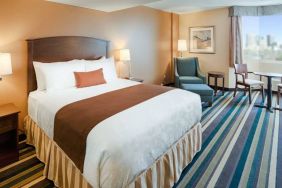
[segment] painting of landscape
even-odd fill
[[[210,27],[191,27],[190,30],[190,52],[195,53],[215,53],[214,31],[214,27],[212,26]]]

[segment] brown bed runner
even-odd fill
[[[110,117],[120,112],[136,105],[156,96],[166,92],[174,88],[152,85],[138,84],[140,85],[133,86],[126,88],[110,92],[90,98],[75,102],[65,106],[58,111],[55,117],[54,134],[54,139],[60,148],[66,153],[79,169],[83,172],[83,167],[86,149],[86,140],[89,133],[97,124]]]

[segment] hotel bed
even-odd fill
[[[27,136],[27,142],[35,146],[38,158],[45,163],[44,175],[60,187],[172,187],[179,177],[182,171],[189,163],[201,147],[201,127],[200,123],[201,113],[201,103],[198,95],[179,89],[169,89],[159,86],[151,86],[124,79],[115,79],[105,84],[82,88],[73,87],[49,92],[36,90],[37,86],[33,62],[38,61],[47,63],[77,59],[96,59],[96,57],[108,55],[108,42],[103,40],[84,37],[54,37],[32,40],[28,40],[29,52],[28,60],[29,82],[28,115],[25,120],[25,128]],[[75,142],[79,143],[80,139],[74,141],[74,151],[69,152],[61,142],[73,142],[72,138],[65,135],[57,142],[56,123],[63,118],[57,114],[63,114],[62,109],[89,99],[95,99],[93,105],[88,105],[86,109],[99,107],[105,111],[113,104],[124,104],[130,96],[125,93],[135,91],[140,94],[140,89],[134,89],[139,87],[144,93],[146,89],[158,89],[163,91],[115,113],[100,121],[88,133],[86,139],[85,153],[81,152],[75,152]],[[117,99],[113,98],[108,103],[98,106],[96,98],[106,96],[123,96]],[[83,159],[81,163],[77,162],[72,156],[78,154]],[[77,117],[85,113],[77,108]],[[119,91],[124,91],[122,95],[115,95]]]

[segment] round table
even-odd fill
[[[217,94],[218,86],[218,79],[221,78],[222,80],[222,95],[224,95],[224,81],[225,77],[223,72],[211,71],[209,71],[208,74],[208,84],[210,87],[210,77],[213,77],[215,81],[214,84],[215,93],[213,94],[215,95]]]
[[[282,109],[277,108],[273,108],[272,105],[272,78],[282,78],[282,74],[276,73],[259,72],[252,72],[257,75],[266,77],[267,79],[267,104],[266,106],[262,105],[257,105],[257,104],[254,106],[265,108],[269,110],[271,112],[273,112],[273,109],[280,110]]]

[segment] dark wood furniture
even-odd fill
[[[281,84],[278,84],[277,93],[277,102],[279,106],[280,103],[280,98],[282,91],[282,77],[281,79]]]
[[[89,37],[75,36],[60,36],[56,37],[51,37],[27,40],[28,46],[28,93],[37,89],[36,77],[35,72],[33,65],[33,61],[38,61],[44,63],[49,63],[63,61],[67,61],[75,59],[79,59],[94,60],[99,57],[104,56],[108,57],[109,41]]]
[[[210,83],[210,78],[214,78],[214,90],[215,90],[214,94],[215,96],[217,95],[218,87],[218,79],[222,79],[222,95],[224,95],[225,82],[225,78],[224,73],[215,71],[209,71],[208,74],[208,85],[211,86]]]
[[[7,165],[13,162],[18,161],[19,157],[18,146],[18,115],[20,111],[19,110],[15,105],[11,104],[0,105],[0,167],[6,166]]]
[[[273,108],[272,105],[272,78],[282,78],[282,74],[274,73],[258,72],[254,72],[254,74],[268,78],[267,79],[267,102],[266,106],[257,104],[254,106],[258,107],[265,108],[271,112],[273,112],[273,109],[280,110],[282,109],[277,108]]]
[[[244,90],[244,95],[246,95],[246,91],[249,91],[249,101],[250,105],[252,103],[251,92],[252,88],[259,87],[260,87],[262,94],[262,99],[264,102],[264,84],[263,82],[258,80],[248,79],[248,73],[254,73],[252,72],[248,72],[247,65],[245,64],[234,64],[235,71],[235,75],[236,83],[234,93],[234,98],[238,89],[238,85],[240,85],[244,87],[245,88],[241,88]],[[241,76],[242,80],[238,79],[238,76]]]

